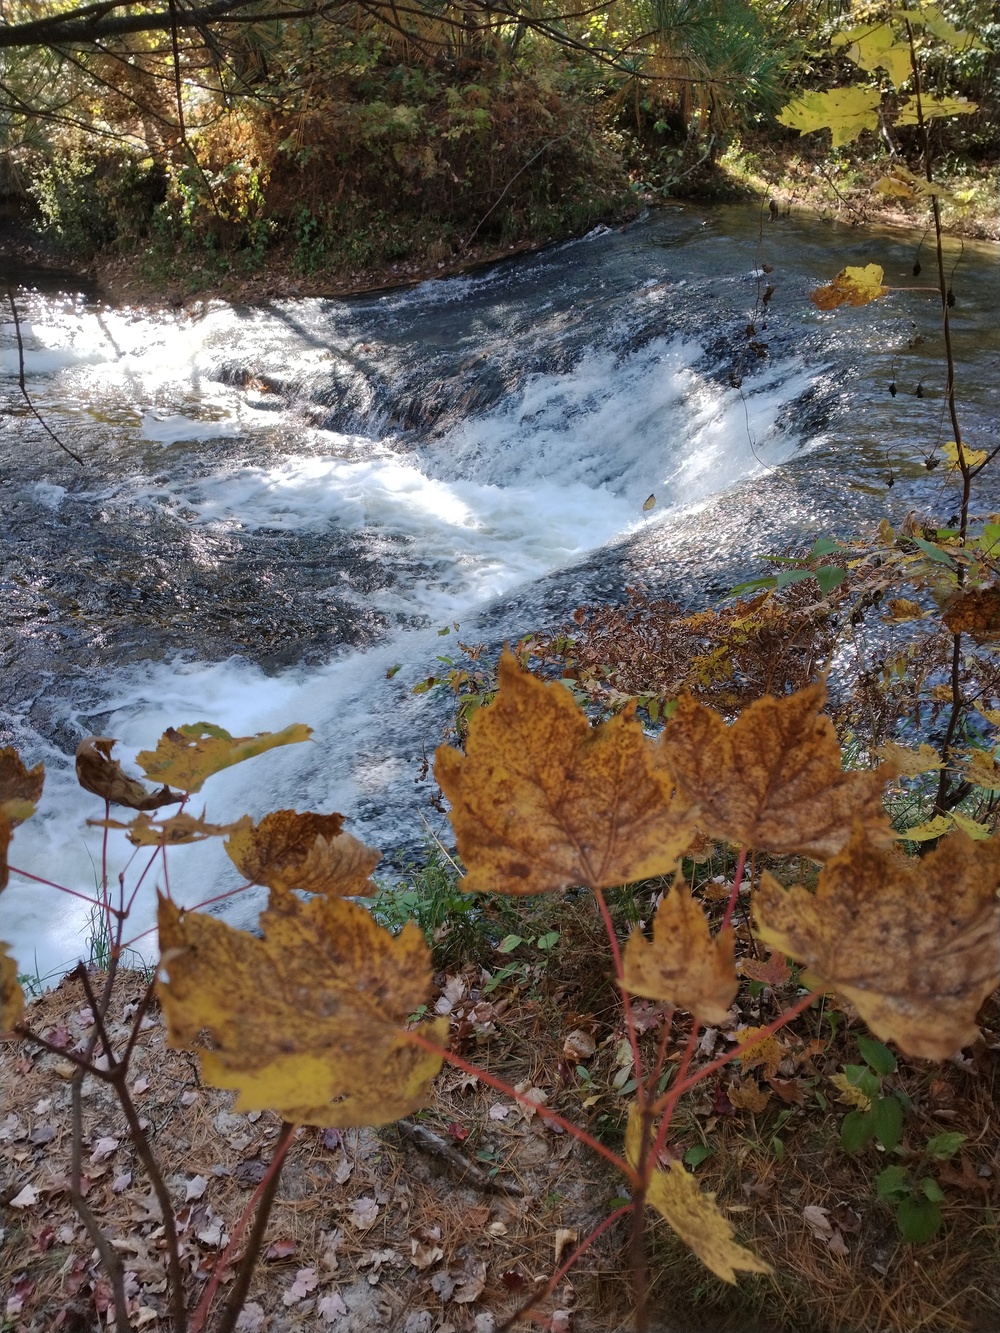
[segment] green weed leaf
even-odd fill
[[[898,1205],[896,1212],[897,1226],[904,1241],[916,1244],[924,1243],[932,1238],[940,1227],[942,1220],[940,1208],[937,1203],[926,1199],[907,1198]]]
[[[846,1115],[841,1126],[841,1140],[844,1150],[851,1153],[860,1151],[870,1143],[875,1133],[874,1119],[871,1111],[852,1111]]]
[[[886,1150],[890,1151],[898,1145],[902,1137],[903,1121],[903,1108],[894,1096],[876,1098],[872,1103],[871,1113],[875,1136]]]
[[[888,1075],[894,1073],[897,1067],[897,1061],[891,1050],[881,1043],[866,1037],[858,1037],[858,1046],[862,1056],[870,1067],[879,1075]]]

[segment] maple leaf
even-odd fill
[[[942,618],[947,628],[954,634],[969,633],[976,642],[989,642],[1000,638],[1000,585],[992,585],[956,594],[948,599],[942,613]]]
[[[919,108],[925,121],[936,118],[948,117],[961,114],[971,114],[978,110],[978,103],[963,99],[925,95],[921,96]],[[895,124],[899,126],[914,125],[919,123],[917,97],[910,97],[905,101],[897,114]]]
[[[184,798],[166,786],[151,792],[139,781],[126,775],[118,761],[111,758],[111,751],[117,742],[114,738],[93,736],[81,741],[76,752],[76,773],[80,786],[107,801],[138,810],[152,810],[164,805],[178,803]]]
[[[871,1098],[858,1087],[851,1083],[847,1075],[843,1073],[836,1073],[828,1076],[829,1080],[839,1091],[838,1101],[852,1106],[862,1111],[867,1111],[871,1109]]]
[[[864,266],[847,266],[838,273],[831,283],[814,289],[809,295],[810,300],[821,310],[830,310],[845,304],[856,307],[866,304],[886,293],[889,289],[882,285],[883,269],[877,263]]]
[[[16,749],[10,746],[0,747],[0,809],[6,809],[14,826],[30,815],[17,812],[28,806],[34,807],[41,797],[44,781],[44,766],[40,763],[30,770],[27,770]]]
[[[755,903],[759,933],[767,942],[811,968],[828,985],[853,1003],[876,1037],[896,1042],[907,1055],[944,1060],[978,1036],[975,1018],[980,1004],[1000,983],[1000,906],[995,895],[1000,878],[1000,839],[975,843],[962,832],[952,833],[924,858],[911,858],[875,847],[859,827],[844,851],[824,865],[815,895],[798,886],[787,892],[765,871]]]
[[[238,1090],[237,1110],[273,1109],[288,1121],[341,1128],[388,1123],[424,1105],[442,1058],[409,1042],[405,1019],[426,999],[431,979],[430,954],[419,929],[410,922],[396,938],[376,924],[368,912],[353,903],[320,895],[304,903],[292,893],[272,890],[270,905],[260,919],[261,939],[201,912],[184,912],[163,896],[158,903],[161,957],[158,988],[172,1046],[191,1049],[205,1029],[213,1048],[199,1051],[203,1077],[210,1085]],[[417,1031],[441,1046],[447,1040],[447,1018],[423,1024]]]
[[[908,198],[953,198],[952,192],[944,185],[912,172],[904,166],[897,164],[892,167],[889,174],[881,178],[873,188],[887,195]]]
[[[802,853],[821,860],[841,849],[850,838],[854,821],[860,818],[876,837],[892,838],[881,800],[883,777],[874,771],[843,771],[840,748],[832,722],[818,712],[827,698],[824,684],[817,683],[779,699],[766,696],[752,703],[730,727],[714,710],[683,696],[662,735],[662,761],[676,780],[680,794],[694,804],[699,825],[708,835],[774,853]]]
[[[294,724],[277,733],[265,732],[249,737],[234,737],[224,729],[204,721],[168,729],[160,739],[155,751],[140,751],[135,760],[150,779],[163,781],[189,794],[197,792],[208,778],[219,771],[277,747],[307,740],[312,733],[310,728],[302,724]]]
[[[915,750],[890,742],[877,749],[876,753],[886,766],[886,770],[901,776],[916,776],[926,772],[942,770],[945,766],[937,751],[930,745],[923,743]]]
[[[292,810],[279,810],[266,815],[257,826],[250,824],[235,831],[224,846],[228,854],[243,875],[252,882],[278,889],[295,889],[338,896],[364,895],[376,891],[368,877],[382,855],[379,851],[364,844],[350,834],[342,831],[343,817],[338,814],[323,815],[311,812],[299,814]]]
[[[8,952],[8,946],[4,941],[0,941],[0,1032],[12,1030],[22,1019],[25,1005],[24,992],[18,980],[18,968],[16,962]]]
[[[181,810],[173,816],[154,820],[147,814],[141,813],[131,822],[122,822],[111,819],[86,821],[92,826],[125,831],[130,842],[136,846],[171,846],[195,843],[216,836],[225,836],[233,831],[251,823],[247,815],[232,823],[217,825],[206,822],[204,812],[199,817]]]
[[[948,471],[960,471],[961,467],[957,442],[953,440],[945,443],[942,447],[942,452]],[[978,468],[988,459],[988,450],[974,449],[963,443],[962,455],[966,464],[969,468]]]
[[[651,1172],[646,1188],[645,1201],[661,1214],[680,1238],[717,1277],[735,1284],[737,1270],[767,1274],[772,1271],[769,1265],[745,1248],[735,1242],[733,1228],[717,1206],[714,1194],[702,1192],[695,1177],[689,1174],[681,1162],[673,1161],[667,1171],[656,1168]],[[641,1116],[634,1105],[630,1110],[625,1139],[625,1156],[630,1166],[638,1169],[641,1143]]]
[[[789,102],[777,116],[779,122],[802,133],[809,133],[825,128],[831,128],[833,148],[854,141],[864,129],[876,130],[878,123],[878,111],[882,97],[877,89],[845,88],[822,92],[812,91]]]
[[[692,1014],[706,1025],[724,1025],[738,988],[734,964],[734,936],[730,926],[713,938],[703,909],[692,897],[687,886],[679,876],[655,913],[652,941],[647,940],[639,928],[633,930],[624,949],[622,987],[631,993],[650,999],[667,1001]]]
[[[791,971],[784,955],[777,951],[770,951],[766,960],[743,957],[738,962],[737,967],[740,974],[751,980],[757,981],[774,988],[784,985],[791,978]]]
[[[774,1034],[760,1035],[766,1031],[760,1027],[746,1027],[733,1034],[739,1045],[752,1042],[738,1057],[743,1073],[760,1066],[766,1079],[775,1076],[784,1054],[782,1047]]]
[[[727,1096],[732,1105],[740,1109],[748,1110],[754,1114],[758,1114],[765,1109],[770,1099],[769,1091],[760,1087],[754,1079],[744,1079],[737,1085],[731,1085],[727,1090]]]
[[[499,692],[493,704],[479,709],[471,721],[465,755],[449,747],[438,748],[434,774],[452,806],[450,814],[458,849],[469,871],[462,885],[467,892],[490,891],[521,895],[574,886],[607,887],[672,871],[677,860],[695,836],[687,807],[672,795],[673,784],[635,718],[633,706],[594,729],[563,685],[543,683],[519,667],[513,655],[505,651],[499,666]]]
[[[909,43],[897,42],[890,26],[883,23],[874,26],[864,25],[833,35],[830,45],[835,49],[844,47],[846,56],[861,68],[870,72],[880,67],[887,72],[894,86],[898,88],[912,74]]]
[[[910,599],[902,598],[896,598],[889,601],[887,607],[887,613],[883,618],[890,623],[902,623],[913,620],[919,620],[924,618],[925,613],[920,604]]]

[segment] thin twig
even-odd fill
[[[29,410],[56,445],[81,466],[85,466],[83,459],[59,439],[46,422],[36,408],[27,390],[25,372],[24,350],[19,317],[12,287],[8,282],[6,289],[6,293],[14,324],[18,355],[18,383],[21,394]]]

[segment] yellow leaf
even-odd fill
[[[910,184],[894,175],[888,174],[879,179],[875,184],[874,189],[885,196],[912,199],[917,197],[917,193]]]
[[[746,1079],[737,1084],[730,1085],[725,1092],[731,1104],[740,1109],[748,1110],[754,1114],[758,1114],[765,1109],[770,1099],[769,1091],[760,1087],[754,1079]]]
[[[9,954],[7,944],[0,940],[0,1032],[11,1031],[23,1018],[25,1003],[24,992],[18,980],[18,970],[16,962]]]
[[[668,895],[658,907],[654,920],[652,942],[647,940],[639,928],[633,930],[624,949],[622,987],[629,992],[649,999],[666,1001],[692,1014],[707,1026],[725,1024],[738,987],[735,971],[733,932],[730,926],[713,938],[703,909],[693,899],[687,886],[678,875]]]
[[[952,46],[957,52],[962,53],[972,50],[985,50],[990,49],[973,33],[966,30],[960,30],[948,21],[936,6],[928,5],[918,9],[898,11],[900,18],[907,19],[916,26],[921,26],[934,36]]]
[[[673,782],[657,763],[654,748],[634,718],[634,706],[594,729],[563,685],[545,684],[520,668],[512,654],[505,652],[499,666],[499,692],[493,703],[476,711],[471,721],[464,755],[448,746],[438,748],[434,774],[452,806],[450,814],[458,849],[469,872],[461,885],[467,892],[488,891],[522,895],[575,886],[602,888],[670,872],[696,835],[686,805],[672,796]]]
[[[769,1265],[745,1248],[736,1243],[732,1226],[719,1209],[713,1193],[703,1193],[696,1180],[680,1162],[673,1161],[668,1171],[653,1169],[646,1187],[645,1201],[662,1215],[679,1237],[717,1277],[735,1284],[737,1270],[766,1274],[772,1271]],[[634,1105],[630,1111],[626,1130],[625,1151],[628,1164],[638,1170],[641,1145],[641,1116]]]
[[[338,814],[323,815],[311,812],[299,814],[292,810],[280,810],[267,815],[256,827],[249,823],[235,832],[226,844],[226,851],[243,875],[252,882],[276,889],[296,889],[335,896],[366,895],[375,891],[375,885],[368,878],[381,856],[379,851],[364,844],[342,829],[343,817]]]
[[[865,25],[834,35],[830,44],[836,49],[844,46],[846,56],[861,68],[870,72],[880,67],[888,73],[894,86],[898,87],[908,79],[912,73],[909,43],[897,42],[890,26],[886,23],[875,25]]]
[[[135,760],[150,779],[163,781],[187,793],[198,792],[206,779],[221,770],[279,746],[306,741],[311,734],[311,728],[300,724],[294,724],[277,733],[260,733],[254,736],[234,738],[224,729],[205,722],[200,722],[166,730],[154,751],[141,751]]]
[[[878,89],[846,88],[819,92],[809,92],[789,103],[777,117],[780,123],[804,133],[830,127],[832,134],[832,147],[838,147],[852,141],[865,129],[875,130],[878,125],[878,113],[881,97]]]
[[[935,197],[949,199],[953,197],[952,192],[945,186],[912,172],[900,164],[891,169],[890,174],[880,179],[875,188],[885,194],[911,198],[919,197],[924,198]]]
[[[644,502],[642,507],[645,512],[651,511],[655,506],[656,501],[655,494],[650,494]]]
[[[877,772],[845,772],[833,723],[818,712],[827,698],[824,684],[817,683],[778,699],[767,696],[752,703],[730,727],[715,711],[683,696],[662,735],[663,763],[676,780],[680,794],[695,805],[699,827],[710,836],[780,854],[800,852],[820,860],[840,850],[849,840],[855,819],[862,819],[876,836],[892,837],[880,798],[885,779]]]
[[[908,1056],[944,1060],[977,1038],[976,1014],[984,999],[1000,984],[1000,906],[995,895],[1000,878],[1000,840],[975,843],[962,832],[952,833],[924,858],[911,858],[873,846],[858,828],[848,847],[824,866],[815,895],[798,886],[787,892],[765,871],[755,903],[761,937],[818,973],[828,984],[854,1004],[876,1037],[896,1042]]]
[[[839,1073],[828,1076],[830,1081],[837,1087],[840,1093],[837,1099],[838,1101],[852,1106],[862,1111],[867,1111],[871,1109],[871,1100],[862,1090],[851,1083],[846,1074]]]
[[[87,821],[91,826],[125,830],[130,841],[134,846],[170,846],[194,843],[215,836],[224,836],[250,822],[247,816],[233,823],[217,825],[206,822],[204,815],[195,816],[182,811],[173,816],[155,820],[145,813],[139,814],[134,821],[125,823],[111,819]]]
[[[984,841],[990,837],[990,831],[989,827],[958,811],[951,811],[951,817],[956,827],[960,829],[974,841]]]
[[[975,786],[988,790],[995,791],[1000,790],[1000,768],[994,756],[984,750],[974,749],[969,752],[963,768],[966,779]]]
[[[207,914],[183,911],[162,896],[159,903],[160,961],[158,988],[171,1046],[198,1050],[203,1078],[213,1086],[238,1090],[237,1110],[272,1109],[288,1121],[345,1128],[391,1122],[425,1105],[442,1058],[409,1042],[405,1019],[426,999],[431,979],[430,955],[420,930],[411,923],[395,938],[376,924],[369,913],[354,903],[322,896],[306,901],[280,890],[260,919],[263,938],[235,929]],[[447,1039],[447,1018],[417,1028],[423,1036],[443,1046]],[[199,1033],[207,1031],[212,1049],[200,1049]]]
[[[960,466],[957,442],[953,440],[944,444],[942,450],[947,467],[949,471],[960,471]],[[988,450],[971,449],[964,443],[962,451],[966,465],[971,468],[977,468],[987,460]]]
[[[733,1034],[739,1046],[747,1042],[753,1042],[739,1055],[741,1070],[745,1073],[751,1069],[761,1066],[765,1078],[769,1079],[775,1077],[784,1054],[782,1047],[774,1034],[761,1035],[765,1030],[759,1027],[746,1027]]]
[[[995,584],[954,594],[946,601],[942,613],[944,624],[954,634],[969,633],[976,642],[991,642],[1000,638],[1000,585]]]
[[[920,101],[920,107],[925,121],[936,118],[975,113],[978,109],[977,103],[964,99],[923,95]],[[919,123],[916,97],[909,97],[898,112],[895,123],[898,126],[915,125]]]
[[[902,776],[915,776],[926,772],[942,770],[945,766],[936,750],[924,742],[915,750],[897,744],[892,741],[875,750],[876,755],[887,765],[887,770]]]
[[[926,614],[918,602],[903,597],[889,600],[887,607],[887,613],[884,618],[888,623],[903,623],[909,621],[923,619]]]
[[[951,817],[947,815],[936,815],[930,819],[908,829],[898,835],[900,841],[927,841],[942,837],[951,830],[953,826]]]
[[[814,289],[810,294],[810,300],[822,310],[829,310],[844,304],[859,306],[867,304],[890,290],[882,285],[883,269],[878,264],[870,264],[863,267],[844,267],[830,284]]]
[[[119,762],[111,757],[111,751],[117,742],[114,738],[93,736],[80,741],[76,753],[76,773],[80,786],[107,801],[138,810],[152,810],[166,804],[181,802],[182,796],[165,786],[156,791],[149,792],[141,782],[125,774]]]

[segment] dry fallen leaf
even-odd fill
[[[748,1110],[756,1115],[765,1109],[769,1101],[769,1093],[766,1089],[762,1089],[753,1079],[742,1079],[738,1085],[730,1085],[727,1090],[727,1095],[730,1102],[739,1109]]]
[[[477,711],[471,721],[465,754],[446,746],[438,749],[434,774],[449,800],[458,849],[469,871],[461,886],[469,892],[491,891],[520,895],[577,886],[603,888],[669,872],[694,836],[685,808],[672,795],[672,782],[655,760],[654,752],[631,708],[593,729],[565,686],[543,683],[519,667],[513,655],[505,651],[499,666],[499,693],[492,704]]]
[[[80,786],[112,804],[123,805],[136,810],[153,810],[165,805],[178,803],[184,798],[166,786],[151,792],[139,781],[126,775],[117,760],[111,758],[111,751],[117,742],[114,738],[92,736],[81,741],[76,751],[76,772]]]
[[[197,792],[208,778],[223,769],[277,747],[308,740],[312,729],[301,724],[294,724],[277,733],[260,733],[251,737],[233,737],[224,729],[205,721],[168,729],[160,739],[155,751],[140,751],[135,760],[150,779],[163,781],[189,794]]]
[[[712,1272],[725,1281],[735,1283],[737,1270],[760,1273],[771,1273],[770,1266],[735,1241],[732,1226],[715,1204],[715,1194],[702,1192],[695,1177],[689,1174],[681,1162],[672,1161],[668,1170],[654,1169],[647,1184],[645,1201],[663,1216],[677,1234]],[[638,1168],[641,1139],[641,1117],[634,1105],[629,1114],[625,1142],[626,1161],[634,1168]]]
[[[829,1080],[838,1090],[837,1101],[854,1107],[862,1111],[868,1111],[871,1107],[871,1099],[858,1087],[851,1083],[846,1074],[840,1073],[828,1075]]]
[[[761,1035],[765,1032],[764,1028],[751,1026],[740,1029],[732,1034],[738,1045],[742,1045],[748,1042],[752,1043],[737,1057],[740,1062],[741,1071],[745,1073],[751,1069],[760,1067],[766,1079],[774,1077],[784,1056],[784,1052],[777,1037],[773,1034]]]
[[[237,1110],[274,1109],[289,1121],[342,1128],[391,1122],[424,1105],[442,1058],[410,1043],[405,1028],[407,1017],[426,1000],[431,980],[430,955],[419,928],[409,923],[396,938],[379,926],[365,909],[348,901],[320,896],[304,902],[291,893],[272,890],[271,902],[260,921],[263,938],[230,927],[216,917],[183,910],[161,897],[159,919],[161,953],[159,991],[172,1047],[198,1048],[203,1076],[213,1086],[238,1089]],[[448,1019],[437,1019],[416,1029],[426,1038],[442,1046],[447,1039]],[[200,1049],[199,1034],[207,1029],[213,1049]]]
[[[652,941],[647,940],[638,926],[630,935],[624,951],[622,987],[629,992],[649,999],[667,1001],[692,1014],[706,1025],[724,1025],[738,988],[735,972],[733,930],[729,927],[712,937],[704,910],[692,897],[688,887],[678,874],[671,889],[658,908],[654,920]]]
[[[876,772],[844,772],[840,748],[832,722],[818,712],[827,698],[824,684],[816,683],[781,698],[764,697],[751,704],[730,727],[715,710],[682,696],[662,736],[662,760],[677,782],[680,792],[696,806],[699,826],[710,836],[780,854],[800,853],[821,860],[839,851],[849,840],[854,823],[860,820],[876,839],[891,839],[892,833],[882,805],[883,777]]]
[[[769,943],[805,964],[826,984],[852,1002],[878,1038],[896,1042],[906,1055],[938,1060],[948,1058],[979,1035],[975,1017],[982,1002],[1000,983],[1000,906],[995,895],[1000,878],[1000,839],[974,842],[961,832],[952,833],[924,858],[911,858],[873,846],[859,827],[847,848],[824,866],[815,895],[800,887],[786,891],[765,871],[755,900],[760,935]]]
[[[368,878],[380,858],[380,853],[342,830],[343,817],[338,814],[323,815],[310,812],[299,814],[292,810],[279,810],[267,815],[255,826],[249,824],[234,832],[225,845],[228,854],[243,875],[252,882],[274,888],[294,889],[337,896],[368,895],[376,890]]]
[[[741,958],[737,963],[737,969],[742,976],[760,982],[773,988],[784,985],[791,978],[791,971],[784,955],[776,951],[769,951],[766,961],[747,957]]]

